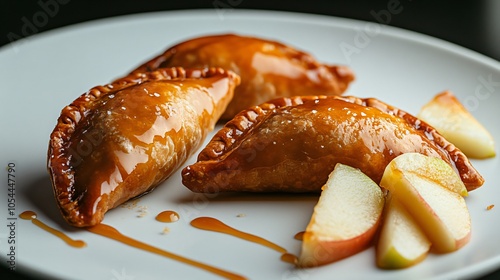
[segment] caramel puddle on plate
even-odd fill
[[[37,214],[33,211],[25,211],[18,216],[22,219],[29,220],[31,220],[32,223],[50,233],[60,238],[69,245],[73,247],[80,248],[82,248],[86,246],[85,242],[81,240],[76,240],[72,239],[62,232],[53,228],[49,226],[37,219]]]
[[[301,241],[302,241],[305,233],[305,231],[300,231],[302,232],[299,232],[294,235],[294,239]]]
[[[168,210],[161,212],[157,215],[155,219],[160,222],[166,223],[170,223],[178,221],[180,217],[179,218],[179,214],[174,211]]]
[[[297,264],[298,260],[297,256],[294,255],[289,253],[285,253],[281,255],[280,259],[281,261],[289,263],[295,265]]]
[[[287,250],[280,246],[265,239],[255,235],[240,231],[227,225],[220,221],[214,218],[208,217],[200,217],[191,221],[191,225],[195,227],[200,229],[218,232],[228,234],[242,239],[262,245],[270,248],[282,254],[281,259],[283,261],[294,264],[297,262],[297,257],[287,252]]]
[[[136,248],[156,254],[162,256],[187,264],[207,271],[229,279],[246,279],[245,277],[220,269],[209,265],[198,262],[155,247],[134,239],[124,235],[114,228],[108,225],[102,223],[88,228],[86,229],[91,232],[114,240]]]

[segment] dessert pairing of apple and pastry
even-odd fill
[[[347,65],[327,65],[316,60],[312,55],[277,41],[231,34],[220,34],[195,38],[179,43],[139,66],[129,74],[106,85],[99,85],[84,93],[63,109],[50,137],[47,163],[55,197],[62,215],[69,224],[194,266],[227,278],[244,279],[241,275],[215,268],[160,249],[125,236],[110,226],[102,223],[106,212],[132,199],[152,191],[179,170],[183,185],[195,193],[241,192],[246,193],[318,193],[318,199],[307,227],[301,235],[302,247],[300,252],[290,252],[261,238],[233,229],[212,217],[201,217],[193,220],[192,227],[229,233],[274,248],[282,253],[282,260],[302,268],[322,266],[351,256],[371,246],[375,246],[374,264],[383,269],[405,268],[421,262],[430,252],[438,254],[455,251],[467,244],[471,236],[471,222],[465,198],[472,191],[482,186],[485,180],[468,159],[495,157],[494,139],[449,90],[439,94],[414,115],[375,98],[361,98],[343,95],[356,76]],[[217,123],[221,126],[205,147],[200,147]],[[195,162],[186,166],[186,161],[201,149]]]

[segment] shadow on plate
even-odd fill
[[[191,203],[200,200],[207,200],[213,202],[269,202],[302,201],[316,201],[319,197],[319,193],[261,193],[236,192],[232,193],[217,193],[213,194],[195,193],[191,193],[177,200],[176,202],[181,203]]]
[[[50,219],[54,223],[62,229],[69,232],[80,230],[67,224],[61,214],[54,196],[50,179],[48,173],[47,175],[41,174],[36,174],[40,176],[33,176],[31,181],[28,181],[23,187],[18,189],[18,194],[23,196],[23,198],[27,200],[27,205],[31,205],[33,209],[25,209],[22,211],[28,210],[35,211],[38,215],[42,214]],[[43,220],[41,222],[49,222]]]

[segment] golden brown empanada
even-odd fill
[[[469,191],[482,185],[484,180],[461,151],[446,140],[432,127],[409,114],[375,99],[361,99],[353,97],[320,96],[315,97],[303,97],[281,98],[241,112],[218,132],[198,156],[198,161],[182,170],[183,184],[193,191],[213,193],[228,191],[267,192],[318,192],[326,181],[329,174],[337,163],[341,163],[358,168],[375,181],[379,182],[386,166],[394,157],[407,152],[416,152],[443,159],[455,168]]]
[[[99,224],[108,210],[128,200],[151,190],[168,177],[202,144],[208,132],[212,129],[232,97],[234,88],[239,82],[239,78],[236,74],[220,69],[200,69],[186,70],[182,68],[167,68],[144,74],[140,73],[130,75],[105,86],[99,86],[91,89],[62,110],[56,126],[51,135],[48,152],[48,168],[57,202],[64,217],[71,225],[81,227]]]
[[[183,42],[168,49],[163,53],[138,68],[133,72],[141,72],[154,70],[160,67],[171,67],[175,66],[188,67],[219,67],[233,71],[241,76],[241,85],[236,88],[234,98],[220,119],[229,120],[242,110],[279,97],[286,97],[299,95],[307,92],[311,95],[340,95],[345,91],[349,84],[354,78],[353,72],[347,66],[327,65],[321,64],[308,54],[277,42],[251,37],[228,34],[201,37]]]

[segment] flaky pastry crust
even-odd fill
[[[450,143],[428,124],[405,112],[373,98],[340,97],[336,96],[303,96],[277,99],[241,112],[225,125],[211,140],[198,156],[198,161],[182,170],[182,183],[192,191],[212,193],[230,191],[261,192],[319,192],[337,162],[358,168],[378,183],[388,163],[401,153],[414,152],[441,158],[451,165],[458,173],[469,191],[481,186],[484,180],[461,151]]]
[[[183,42],[171,47],[161,54],[137,68],[134,72],[152,71],[160,67],[171,67],[175,66],[188,67],[219,67],[230,70],[241,76],[241,85],[236,88],[234,98],[220,119],[228,120],[235,116],[240,111],[278,97],[288,97],[310,93],[310,95],[341,95],[354,79],[354,74],[347,66],[333,65],[325,65],[315,60],[311,55],[278,42],[252,37],[229,34],[223,34],[196,38]]]
[[[232,97],[234,88],[239,82],[239,76],[229,71],[214,68],[206,69],[162,68],[152,72],[132,74],[107,85],[94,87],[64,108],[50,137],[48,152],[48,168],[55,196],[62,214],[69,224],[79,227],[91,226],[100,223],[108,210],[130,199],[150,191],[167,178],[184,163],[190,155],[199,148],[207,134],[212,129]]]

